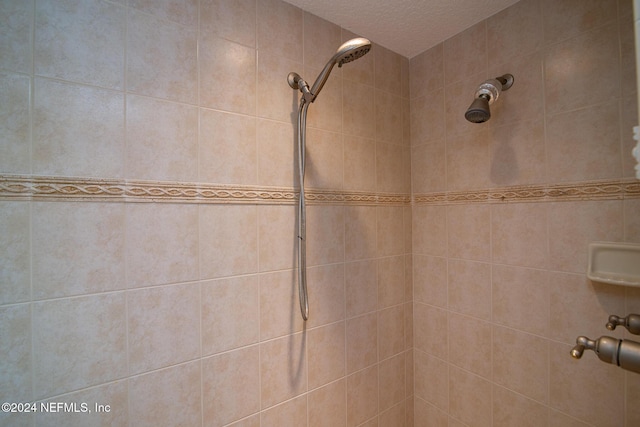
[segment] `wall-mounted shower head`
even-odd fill
[[[475,94],[474,100],[468,109],[465,114],[465,118],[472,123],[483,123],[489,120],[491,116],[489,106],[498,99],[501,92],[509,89],[512,85],[514,81],[514,76],[510,74],[506,74],[497,78],[487,80],[478,87]]]
[[[304,89],[300,85],[300,81],[306,84],[296,73],[290,73],[288,77],[289,85],[294,89],[300,89],[304,95],[306,101],[313,102],[325,84],[329,76],[331,71],[336,64],[340,67],[344,64],[355,60],[363,56],[371,50],[371,42],[365,38],[354,38],[342,44],[331,59],[327,63],[317,78],[310,90],[308,88]]]

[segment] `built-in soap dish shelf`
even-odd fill
[[[640,287],[640,244],[630,243],[600,242],[590,243],[588,248],[589,254],[589,259],[587,275],[590,280],[603,283],[625,286],[629,286]]]

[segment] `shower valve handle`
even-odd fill
[[[576,359],[580,359],[583,354],[585,349],[593,350],[595,351],[596,346],[596,342],[584,336],[579,336],[576,340],[576,346],[572,349],[570,353],[572,357]]]
[[[640,335],[640,315],[636,314],[630,314],[625,317],[621,317],[614,315],[610,315],[607,323],[606,328],[611,331],[615,330],[617,326],[622,326],[626,328],[630,333],[636,335]]]
[[[570,353],[573,358],[577,359],[581,358],[585,349],[592,350],[601,361],[618,366],[624,369],[640,374],[640,343],[626,339],[622,340],[607,336],[603,336],[595,340],[592,340],[584,336],[579,336],[576,340],[576,346],[572,349]]]

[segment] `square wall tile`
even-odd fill
[[[0,140],[4,142],[0,146],[0,169],[5,173],[20,173],[25,174],[31,172],[30,157],[30,102],[31,82],[28,76],[0,72]],[[0,52],[3,50],[0,43]]]
[[[378,300],[378,308],[386,308],[403,303],[405,300],[404,290],[405,286],[405,256],[395,256],[378,259],[377,266]]]
[[[197,81],[198,83],[197,35],[195,27],[191,28],[131,9],[128,16],[127,55],[127,67],[126,74],[128,90],[134,93],[192,104],[196,104],[198,92]]]
[[[349,85],[353,83],[342,79],[340,69],[334,67],[333,71],[323,87],[322,92],[313,103],[313,107],[309,107],[307,122],[307,127],[309,131],[315,128],[334,133],[339,133],[335,136],[340,137],[343,130],[343,95],[349,92]],[[316,78],[321,72],[322,68],[309,67],[305,65],[302,75],[309,79]],[[332,54],[327,56],[331,58],[335,53],[336,45]],[[296,95],[300,97],[300,91],[295,91]],[[320,59],[324,62],[326,57]],[[313,80],[306,83],[312,84]]]
[[[547,164],[544,128],[544,122],[541,118],[539,121],[514,121],[506,126],[495,127],[490,130],[490,178],[492,186],[505,186],[539,184],[545,182],[547,175]],[[505,116],[500,112],[496,112],[496,118]],[[507,105],[501,111],[507,110]]]
[[[256,343],[260,340],[260,321],[259,280],[258,276],[243,276],[224,279],[208,281],[202,283],[201,299],[202,351],[203,356],[214,354]]]
[[[377,310],[377,291],[376,264],[376,260],[364,260],[345,264],[346,317],[349,318]]]
[[[129,378],[130,406],[131,404],[130,424],[143,427],[168,424],[173,425],[200,425],[202,418],[201,371],[201,361],[197,361],[176,366],[139,376]]]
[[[586,273],[588,258],[588,244],[595,241],[622,241],[623,235],[622,202],[613,200],[607,201],[559,202],[548,204],[549,259],[549,265],[552,270],[580,273]]]
[[[309,128],[306,133],[305,188],[312,188],[334,190],[341,190],[343,187],[344,165],[343,143],[342,136],[338,133]]]
[[[444,308],[447,308],[447,258],[418,255],[414,255],[413,264],[413,296],[414,302],[418,302]]]
[[[0,305],[26,301],[31,299],[31,280],[30,276],[31,266],[31,255],[30,242],[31,238],[30,225],[30,208],[29,203],[11,201],[7,202],[2,201],[0,205],[0,281],[3,285],[0,289]]]
[[[615,23],[611,23],[553,45],[546,49],[544,61],[545,106],[547,114],[556,114],[562,112],[566,112],[598,103],[610,102],[620,96],[620,79],[606,79],[612,75],[618,76],[620,71],[620,53],[618,27]],[[599,15],[594,15],[594,21],[602,22]],[[560,18],[564,21],[567,14],[562,14]],[[584,2],[605,4],[606,2],[591,2]],[[613,3],[615,9],[615,1],[608,0]],[[563,21],[562,25],[567,28]]]
[[[449,359],[449,314],[446,310],[420,303],[415,303],[413,308],[414,334],[414,348],[444,360]]]
[[[346,427],[346,380],[342,379],[312,391],[308,394],[309,427]]]
[[[411,185],[411,175],[410,168],[411,164],[410,157],[411,152],[409,148],[403,146],[398,144],[392,144],[381,142],[376,142],[376,171],[377,191],[383,193],[409,193]]]
[[[487,426],[491,426],[492,404],[491,382],[468,372],[451,366],[449,377],[449,399],[450,415],[462,421],[466,424],[472,424],[479,427]]]
[[[347,377],[347,426],[350,427],[360,426],[363,422],[375,416],[378,412],[378,401],[377,397],[379,392],[378,378],[379,379],[377,365],[353,374]]]
[[[32,311],[34,397],[37,399],[62,394],[122,378],[127,375],[126,301],[124,292],[65,299],[57,299],[33,304]]]
[[[411,183],[412,193],[415,194],[435,192],[441,192],[446,190],[446,143],[444,139],[439,139],[420,145],[413,146],[411,152],[411,175],[412,179]]]
[[[82,403],[86,404],[89,412],[60,411],[56,413],[48,413],[43,411],[36,414],[36,425],[44,425],[54,427],[85,427],[91,425],[108,425],[114,427],[129,427],[129,397],[126,379],[113,382],[83,390],[62,396],[58,396],[44,401],[45,404],[57,405],[61,401],[71,406],[75,404],[77,408],[82,409]],[[96,411],[96,405],[103,405],[104,410]],[[105,409],[108,405],[109,411]]]
[[[306,396],[301,396],[268,409],[261,412],[260,417],[260,427],[278,427],[289,424],[293,426],[306,426],[308,418],[307,413],[307,400]]]
[[[202,396],[204,403],[204,415],[205,424],[217,427],[222,426],[259,411],[260,407],[259,366],[259,359],[260,355],[258,346],[252,346],[202,360],[202,385],[203,389]]]
[[[495,265],[492,268],[492,319],[494,323],[545,337],[549,337],[550,325],[549,307],[550,303],[550,285],[548,272],[543,270]]]
[[[448,354],[449,354],[448,360],[453,364],[461,368],[472,372],[488,380],[492,380],[492,356],[495,356],[495,352],[492,352],[492,344],[493,338],[491,325],[489,322],[485,322],[454,313],[448,313],[448,333],[447,338],[449,346]],[[441,341],[440,345],[444,345],[445,341]]]
[[[448,298],[449,308],[453,311],[486,320],[491,320],[491,265],[489,264],[472,261],[450,259],[448,266]]]
[[[127,143],[126,174],[128,178],[149,180],[194,182],[198,180],[198,111],[196,107],[133,95],[127,95],[127,116],[126,121]]]
[[[257,239],[258,231],[257,206],[229,205],[217,205],[199,206],[200,224],[200,234],[199,238],[200,250],[200,276],[204,279],[258,272],[258,243]]]
[[[421,145],[429,141],[444,139],[446,126],[445,113],[445,91],[443,87],[436,87],[428,95],[412,98],[410,102],[410,137],[412,146],[416,146]]]
[[[380,363],[378,372],[379,376],[379,401],[378,406],[379,412],[385,411],[403,402],[405,397],[405,358],[404,354],[399,354]],[[404,411],[402,411],[402,418],[404,418]]]
[[[256,109],[256,113],[259,118],[270,119],[292,124],[293,129],[297,129],[297,115],[300,92],[290,88],[287,83],[287,76],[289,72],[303,73],[302,61],[291,60],[270,51],[259,50],[259,58],[257,68]],[[299,45],[294,50],[299,51]],[[239,89],[233,88],[234,92]],[[291,38],[292,34],[286,37]]]
[[[348,320],[346,324],[347,367],[347,373],[350,374],[375,364],[378,360],[378,336],[377,313],[369,314],[354,318]]]
[[[265,409],[300,395],[308,391],[308,373],[306,356],[307,350],[307,341],[302,334],[295,334],[267,342],[263,342],[260,346],[260,388],[261,408]],[[256,377],[250,379],[255,382]]]
[[[184,284],[167,286],[131,291],[127,293],[128,316],[128,327],[129,369],[131,373],[140,373],[196,359],[201,355],[200,336],[200,284]]]
[[[542,8],[544,19],[544,31],[546,43],[554,43],[588,31],[596,27],[615,20],[617,16],[617,4],[616,0],[593,0],[577,2],[570,0],[563,0],[559,1],[551,0],[541,0]]]
[[[312,308],[314,313],[308,320],[308,327],[313,327],[320,326],[339,321],[344,320],[345,316],[345,310],[344,306],[345,296],[345,287],[344,268],[342,264],[333,264],[329,265],[310,267],[307,271],[309,304]]]
[[[178,23],[187,26],[194,27],[198,25],[198,0],[180,0],[177,2],[173,0],[155,1],[149,0],[129,0],[129,6],[160,18]]]
[[[205,109],[200,109],[200,129],[198,139],[199,144],[198,163],[198,173],[199,181],[212,183],[250,185],[257,183],[257,166],[256,123],[255,118]]]
[[[13,25],[3,25],[0,29],[0,58],[2,58],[0,68],[22,73],[29,73],[31,68],[32,52],[32,39],[33,5],[29,2],[3,2],[0,8],[0,21],[5,22],[11,21]]]
[[[37,75],[122,90],[124,86],[126,9],[119,5],[96,0],[71,0],[57,1],[45,0],[36,3],[36,21],[34,62],[34,71]]]
[[[443,256],[447,255],[447,235],[446,206],[420,206],[415,206],[412,218],[413,240],[412,250],[414,254],[438,256]]]
[[[297,270],[287,270],[275,272],[264,273],[259,276],[260,284],[260,339],[263,341],[302,331],[304,327],[304,325],[300,312],[297,279]],[[311,302],[310,304],[310,317],[311,315]]]
[[[244,114],[254,115],[256,111],[256,71],[257,57],[256,50],[252,47],[245,46],[204,32],[200,36],[198,51],[200,80],[199,87],[200,105],[204,107]],[[284,83],[281,90],[286,90]],[[285,74],[283,80],[287,79]]]
[[[369,206],[345,206],[345,256],[347,261],[361,260],[375,258],[377,251],[376,218],[377,207]]]
[[[258,0],[257,5],[257,37],[259,49],[271,52],[283,58],[289,59],[301,63],[303,52],[298,43],[299,40],[303,40],[303,18],[304,14],[303,10],[290,4],[277,0]],[[286,73],[282,76],[286,78]]]
[[[487,30],[486,22],[483,21],[444,41],[444,67],[446,84],[450,84],[470,76],[478,72],[486,69],[487,45]]]
[[[444,87],[444,67],[443,44],[441,43],[420,54],[410,59],[410,99],[422,97],[426,95],[431,95],[436,89],[440,89]]]
[[[394,93],[389,93],[378,89],[375,93],[376,111],[375,119],[376,133],[376,140],[390,144],[403,145],[403,121],[402,98],[398,95]]]
[[[127,205],[127,277],[130,287],[135,288],[194,280],[198,278],[198,208],[194,205],[133,203]]]
[[[390,357],[395,356],[401,353],[405,350],[405,330],[404,332],[405,319],[404,304],[378,311],[378,344],[379,360],[386,359]]]
[[[542,8],[539,0],[525,0],[517,3],[492,16],[487,19],[487,33],[488,57],[490,63],[501,64],[510,62],[514,57],[535,52],[542,46],[544,37],[543,30]]]
[[[294,156],[297,151],[297,137],[291,123],[285,123],[261,119],[257,119],[256,134],[260,136],[257,140],[258,160],[258,185],[265,186],[292,187],[297,185],[297,162]]]
[[[547,339],[501,327],[493,327],[493,381],[497,384],[519,393],[543,404],[548,403],[549,377],[549,368],[548,364],[549,356],[549,345]]]
[[[223,38],[248,46],[256,47],[256,15],[257,11],[256,0],[239,0],[231,2],[223,0],[200,0],[200,13],[201,31],[214,33],[217,36]]]
[[[617,179],[622,177],[620,155],[621,147],[619,101],[615,100],[604,104],[594,106],[549,117],[546,122],[547,132],[546,148],[547,156],[547,175],[550,182],[583,181],[601,179]],[[566,162],[570,158],[572,162]]]
[[[329,263],[344,262],[344,241],[345,237],[344,224],[344,206],[320,205],[307,205],[307,221],[306,225],[307,237],[307,260],[308,266],[320,265]]]
[[[277,205],[272,206],[258,206],[259,220],[258,228],[259,236],[259,257],[260,271],[264,272],[294,268],[297,258],[296,246],[298,242],[297,218],[297,207],[289,205]]]
[[[29,304],[0,307],[0,344],[3,351],[3,356],[0,361],[0,370],[3,380],[3,386],[0,392],[0,398],[4,402],[28,402],[33,400],[32,378],[31,313]]]
[[[448,363],[439,358],[430,355],[421,351],[414,351],[415,396],[420,399],[427,402],[438,410],[448,412],[449,410],[449,396],[451,384],[449,377],[450,369]]]
[[[516,425],[522,427],[536,427],[540,425],[548,425],[549,409],[544,405],[498,386],[493,386],[494,397],[493,406],[493,425],[497,427],[508,427]],[[564,425],[569,427],[569,424]]]
[[[375,115],[375,95],[370,86],[354,82],[349,82],[347,90],[350,95],[343,98],[343,117],[344,133],[347,135],[371,139],[375,138],[375,126],[372,126],[371,120]]]
[[[377,217],[377,244],[378,248],[377,252],[378,256],[388,256],[401,255],[406,252],[404,245],[405,241],[404,236],[404,213],[402,207],[376,207]]]
[[[489,205],[482,205],[455,205],[447,207],[447,223],[449,256],[455,258],[459,258],[471,260],[486,261],[491,260],[491,209]]]
[[[318,328],[315,328],[308,331],[308,356],[309,370],[308,375],[309,389],[314,389],[326,385],[343,377],[346,371],[345,330],[345,322],[337,322],[332,324]]]
[[[514,265],[523,267],[544,268],[548,265],[548,234],[547,230],[548,214],[548,208],[546,204],[525,203],[521,204],[512,204],[492,205],[491,210],[491,221],[492,259],[494,263]]]
[[[125,209],[123,204],[111,203],[35,202],[32,206],[32,255],[33,269],[32,274],[34,299],[43,299],[125,289]]]
[[[402,95],[402,56],[380,45],[375,45],[375,85],[376,89],[380,90],[400,96]]]
[[[92,87],[69,84],[47,79],[35,78],[34,83],[33,120],[32,173],[46,175],[120,178],[124,175],[125,133],[124,95],[118,92]]]

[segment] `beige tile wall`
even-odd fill
[[[148,198],[95,199],[95,189],[107,183],[111,192],[130,182],[164,183],[165,188],[201,183],[227,189],[295,190],[296,180],[294,132],[299,94],[288,87],[285,76],[294,70],[311,82],[340,44],[356,35],[279,0],[37,0],[0,2],[0,29],[0,175],[47,180],[66,176],[70,197],[12,198],[3,190],[0,217],[0,401],[86,402],[111,405],[109,414],[0,414],[1,425],[169,425],[313,427],[400,425],[413,419],[412,288],[409,115],[409,60],[376,44],[366,57],[334,70],[319,99],[309,108],[307,188],[333,195],[352,193],[368,202],[308,204],[308,270],[311,317],[305,325],[299,313],[295,265],[296,209],[292,200],[276,203],[211,203],[203,198],[185,203],[174,190],[150,192]],[[397,202],[376,202],[383,195]]]
[[[305,325],[298,314],[295,265],[294,204],[125,203],[91,199],[91,185],[80,186],[89,193],[65,199],[4,198],[0,203],[0,348],[1,401],[95,402],[112,406],[107,414],[0,414],[0,422],[15,425],[155,425],[159,423],[245,427],[268,426],[567,426],[631,426],[640,422],[635,402],[640,394],[637,378],[587,355],[577,363],[567,355],[576,335],[602,336],[607,315],[640,311],[639,293],[586,281],[586,243],[593,240],[640,241],[640,206],[637,199],[514,203],[315,203],[308,206],[310,321]],[[85,0],[40,0],[0,4],[0,16],[11,17],[11,26],[0,26],[0,174],[25,176],[157,181],[281,189],[295,187],[294,126],[298,95],[285,84],[287,72],[296,71],[311,81],[341,42],[355,35],[279,0],[184,0],[172,2]],[[334,72],[309,114],[307,187],[336,194],[420,196],[456,192],[473,196],[486,189],[631,178],[631,128],[637,120],[632,14],[630,1],[524,0],[410,60],[382,47]],[[517,83],[492,107],[492,121],[478,127],[461,117],[480,81],[507,72],[515,74]]]
[[[617,182],[634,177],[631,163],[632,127],[637,124],[636,87],[633,42],[633,14],[631,1],[523,0],[410,60],[412,190],[414,197],[443,194],[449,198],[415,203],[413,211],[415,426],[632,426],[640,424],[637,406],[639,376],[601,362],[590,352],[577,362],[568,355],[577,335],[630,337],[621,331],[610,332],[604,328],[609,314],[630,313],[639,308],[638,293],[624,288],[593,283],[586,279],[587,244],[593,240],[640,242],[636,227],[640,214],[638,199],[619,197],[565,201],[541,199],[527,203],[487,203],[482,193],[491,188],[509,198],[507,190],[524,186],[541,189],[554,185],[609,180]],[[474,88],[485,79],[507,73],[515,75],[515,85],[492,106],[492,120],[482,125],[467,123],[462,115],[472,100]],[[453,194],[464,194],[466,198],[455,199]]]

